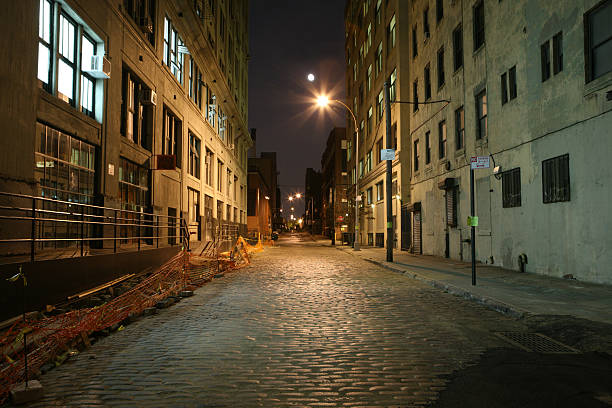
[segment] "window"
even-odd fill
[[[381,23],[381,10],[382,0],[378,0],[376,5],[375,12],[375,18],[376,26],[379,26]]]
[[[396,97],[396,85],[397,73],[396,69],[394,69],[391,74],[389,78],[390,87],[389,90],[389,94],[390,102],[391,102],[395,101]]]
[[[396,21],[395,16],[394,14],[390,21],[387,31],[387,54],[389,54],[391,50],[395,47],[396,35]]]
[[[155,0],[124,0],[124,6],[127,13],[134,21],[145,35],[150,43],[153,45],[155,44]]]
[[[367,130],[369,136],[372,132],[372,118],[373,110],[372,106],[370,106],[368,111],[367,122]]]
[[[222,191],[223,181],[223,161],[222,163],[219,159],[217,162],[217,190],[221,192]]]
[[[384,190],[383,185],[384,187],[383,181],[381,181],[376,184],[376,197],[377,201],[385,200],[384,199]]]
[[[225,141],[226,135],[226,123],[227,118],[222,109],[220,105],[218,107],[217,105],[218,127],[218,132],[219,138],[223,141]]]
[[[501,76],[501,101],[502,105],[503,105],[508,102],[508,98],[507,79],[507,73],[503,73]]]
[[[52,5],[51,1],[47,0],[40,0],[39,19],[39,40],[38,63],[38,68],[37,77],[41,82],[43,88],[49,92],[51,92],[51,83],[50,78],[52,62],[51,53],[52,47],[52,33],[53,27],[52,22],[53,18]]]
[[[195,62],[193,58],[190,58],[189,71],[189,90],[188,88],[189,97],[201,111],[202,105],[202,74],[199,68]]]
[[[437,60],[438,82],[438,88],[440,88],[444,85],[445,81],[444,62],[444,49],[443,47],[439,49],[437,56]]]
[[[367,203],[368,205],[372,204],[373,200],[373,188],[371,187],[367,189],[366,195],[367,199]]]
[[[508,74],[509,82],[509,92],[510,94],[509,99],[511,100],[516,98],[517,97],[517,93],[516,72],[516,66],[514,66],[509,70]]]
[[[417,54],[418,56],[417,41],[417,31],[416,26],[414,26],[412,32],[412,51],[413,58],[416,58]]]
[[[371,87],[372,81],[371,82],[372,74],[372,65],[371,63],[368,67],[367,71],[366,82],[366,91],[369,93],[371,91]]]
[[[226,169],[226,194],[229,198],[231,192],[232,176],[232,172],[230,169]]]
[[[168,17],[164,17],[164,50],[163,61],[170,69],[172,73],[181,85],[183,82],[182,73],[184,58],[184,43],[176,30],[172,25],[171,21]]]
[[[377,47],[375,61],[376,59],[376,72],[375,74],[377,78],[382,71],[382,67],[383,69],[382,62],[382,43],[381,41]]]
[[[361,83],[359,87],[359,101],[360,105],[363,104],[364,100],[364,90],[363,83]]]
[[[416,173],[419,169],[419,158],[418,143],[418,139],[414,141],[413,154],[413,162],[414,170]]]
[[[415,80],[413,84],[413,112],[419,111],[418,110],[418,81]]]
[[[521,191],[520,168],[516,168],[511,170],[503,172],[502,175],[502,204],[503,208],[520,207],[521,205]]]
[[[209,91],[208,106],[208,112],[207,119],[210,124],[214,129],[215,126],[215,119],[217,108],[216,97],[214,93],[210,92]]]
[[[549,79],[551,75],[550,66],[550,48],[549,41],[547,41],[541,45],[541,61],[542,79],[542,83]]]
[[[426,8],[423,13],[423,23],[424,39],[426,40],[429,38],[430,34],[430,30],[428,16],[429,8]]]
[[[443,0],[436,0],[436,19],[438,23],[441,21],[444,15],[443,6]]]
[[[485,42],[485,22],[484,7],[484,3],[482,0],[474,6],[473,11],[473,19],[474,51],[478,50]]]
[[[136,211],[144,211],[149,205],[149,171],[143,166],[139,165],[121,157],[119,169],[119,183],[121,204],[121,208],[125,210]]]
[[[189,130],[189,163],[188,170],[189,174],[199,179],[200,177],[200,162],[201,142],[199,138]]]
[[[487,136],[487,101],[486,90],[484,90],[476,96],[477,118],[477,132],[476,139],[485,139]]]
[[[446,222],[448,226],[453,227],[457,227],[457,202],[458,188],[454,187],[446,190],[445,196],[446,206]]]
[[[59,55],[58,62],[57,85],[58,97],[63,100],[71,104],[74,104],[75,88],[76,59],[75,55],[76,47],[76,25],[68,16],[62,13],[59,18],[59,28],[58,49]]]
[[[378,95],[377,102],[376,101],[377,116],[377,120],[378,122],[382,119],[383,115],[384,107],[383,109],[384,95],[383,90],[381,90]]]
[[[373,155],[372,150],[369,150],[366,156],[365,167],[366,165],[365,172],[366,173],[372,171],[372,163]]]
[[[558,32],[553,38],[553,74],[555,75],[563,70],[563,51],[562,32]]]
[[[397,138],[397,123],[393,123],[392,128],[391,126],[392,143],[392,147],[395,151],[396,150],[398,149]]]
[[[439,132],[439,158],[442,159],[446,157],[446,152],[447,136],[446,125],[445,121],[440,121],[439,124],[438,128]]]
[[[383,148],[383,142],[381,137],[376,143],[376,152],[375,150],[376,156],[376,164],[380,163],[381,161],[381,151]]]
[[[425,134],[425,164],[429,164],[431,161],[431,146],[430,133],[428,130]]]
[[[151,95],[151,90],[139,79],[130,71],[124,69],[122,73],[122,102],[121,111],[122,117],[121,130],[121,134],[129,140],[150,151],[152,146],[153,120],[153,105],[146,98]]]
[[[214,176],[213,173],[213,153],[207,148],[206,147],[205,164],[205,181],[207,185],[212,186]]]
[[[455,132],[456,150],[464,148],[464,135],[465,131],[464,114],[464,110],[463,105],[455,111]]]
[[[431,83],[430,72],[430,68],[429,64],[425,66],[424,73],[424,77],[425,95],[425,99],[426,101],[430,99],[431,97]]]
[[[587,13],[585,21],[586,48],[585,53],[587,60],[587,68],[586,77],[588,82],[600,77],[605,74],[612,71],[612,25],[609,23],[612,18],[612,0],[607,0]]]
[[[370,49],[371,49],[372,43],[372,26],[370,22],[367,29],[367,36],[366,49],[365,53],[367,54]]]
[[[565,154],[542,162],[543,186],[543,203],[549,203],[570,201],[570,189],[569,166],[569,155]]]
[[[95,146],[80,140],[37,121],[36,126],[36,138],[34,171],[35,179],[38,185],[38,194],[43,197],[60,200],[89,204],[93,204],[95,164]]]
[[[363,160],[362,158],[359,162],[359,178],[362,178],[363,176]]]
[[[457,70],[463,66],[463,38],[462,27],[460,24],[453,32],[453,56],[454,70]]]
[[[162,153],[166,155],[174,155],[176,158],[176,167],[181,167],[181,151],[182,129],[182,123],[168,108],[164,106],[163,117],[164,115],[163,140]]]
[[[95,79],[87,72],[91,67],[92,60],[96,53],[96,43],[89,37],[85,34],[83,34],[81,44],[81,56],[80,95],[80,103],[81,111],[90,117],[94,117],[95,91]]]

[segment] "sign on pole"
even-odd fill
[[[381,161],[390,160],[394,160],[395,158],[395,150],[393,149],[381,149],[380,153],[381,157]]]
[[[488,156],[479,156],[475,157],[471,157],[470,161],[471,163],[471,169],[478,169],[489,168],[490,166],[490,157]]]

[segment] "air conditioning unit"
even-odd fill
[[[92,56],[91,65],[89,70],[85,70],[88,74],[96,78],[105,79],[109,79],[111,72],[111,63],[106,57],[102,55]]]
[[[153,32],[153,24],[151,18],[148,16],[144,16],[146,17],[141,17],[139,22],[139,26],[142,32],[148,34],[152,34]]]
[[[145,89],[142,94],[141,99],[141,103],[144,105],[155,105],[156,107],[157,101],[157,95],[155,91],[149,89]]]

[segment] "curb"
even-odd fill
[[[405,275],[411,278],[425,283],[435,288],[442,290],[446,292],[480,304],[499,313],[519,319],[523,318],[532,313],[515,306],[504,302],[494,298],[486,297],[482,295],[473,293],[468,290],[449,284],[432,279],[411,271],[392,266],[393,264],[359,256],[350,252],[337,248],[339,250],[391,271]]]

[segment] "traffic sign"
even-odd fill
[[[380,153],[381,155],[381,161],[390,160],[394,160],[395,158],[395,150],[393,149],[381,149]]]
[[[478,169],[489,168],[490,166],[490,157],[488,156],[479,156],[475,157],[471,157],[470,161],[471,163],[471,169]]]

